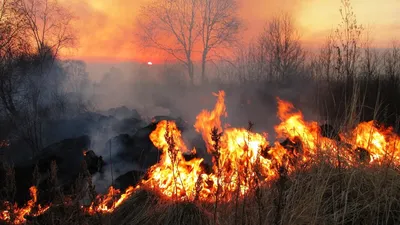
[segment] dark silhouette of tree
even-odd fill
[[[1,32],[0,49],[0,95],[2,111],[13,126],[18,136],[29,144],[33,154],[43,147],[42,133],[44,121],[64,109],[63,105],[65,100],[61,93],[61,84],[65,76],[57,57],[60,50],[65,47],[69,47],[74,43],[75,37],[71,29],[70,23],[72,19],[72,15],[55,0],[4,0],[0,10],[0,28]]]
[[[202,25],[201,30],[202,43],[201,74],[202,81],[205,82],[206,78],[206,64],[209,57],[210,52],[218,53],[218,49],[226,47],[228,48],[234,46],[237,41],[238,33],[240,29],[241,23],[236,14],[237,8],[236,2],[233,0],[203,0],[200,8]]]
[[[155,0],[143,7],[137,21],[137,34],[140,45],[146,48],[151,48],[161,50],[167,53],[186,66],[191,83],[194,84],[194,59],[198,56],[201,58],[202,80],[206,80],[206,64],[210,57],[211,52],[216,53],[217,49],[231,46],[236,40],[240,25],[236,12],[237,8],[235,0]]]
[[[262,82],[260,81],[286,83],[304,74],[305,68],[305,52],[302,48],[300,38],[292,19],[287,13],[279,16],[274,17],[266,23],[264,30],[255,41],[254,41],[248,46],[240,50],[237,54],[236,67],[240,82],[244,83],[248,81],[257,82]]]
[[[275,17],[267,23],[264,31],[259,39],[259,47],[262,52],[260,56],[267,64],[263,69],[270,79],[274,80],[287,81],[292,77],[301,72],[303,69],[305,58],[305,53],[301,45],[300,38],[298,33],[294,25],[293,20],[288,14],[283,14],[283,15]]]

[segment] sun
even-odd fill
[[[151,66],[152,65],[154,64],[150,61],[146,63]]]

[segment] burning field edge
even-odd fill
[[[223,117],[227,117],[224,91],[216,92],[217,101],[213,111],[204,110],[198,115],[194,127],[202,136],[208,152],[212,157],[212,166],[208,166],[203,158],[199,158],[196,149],[189,149],[183,140],[182,135],[174,121],[160,121],[155,129],[150,135],[150,140],[162,153],[160,161],[149,169],[137,186],[128,188],[123,191],[110,187],[107,194],[95,196],[92,203],[79,205],[79,216],[85,216],[93,220],[118,221],[118,224],[190,224],[231,224],[240,220],[242,224],[262,224],[266,221],[277,224],[309,224],[312,219],[312,224],[328,224],[340,221],[344,224],[354,219],[356,209],[361,221],[370,223],[372,219],[360,202],[367,205],[376,200],[377,209],[368,209],[375,212],[376,220],[384,218],[388,221],[399,221],[399,214],[380,215],[400,203],[377,198],[378,193],[386,191],[384,196],[399,197],[398,170],[400,159],[400,137],[390,128],[381,127],[373,121],[360,123],[352,129],[339,132],[329,125],[321,125],[313,121],[305,121],[301,112],[296,110],[292,104],[278,98],[278,110],[277,115],[281,122],[274,127],[278,139],[271,144],[268,140],[268,134],[254,132],[250,122],[248,128],[235,128],[223,123]],[[0,214],[0,221],[12,224],[22,224],[33,221],[40,221],[59,206],[50,204],[43,206],[37,203],[37,189],[33,185],[30,190],[32,199],[22,207],[10,202],[3,202]],[[350,201],[358,201],[350,208]],[[378,185],[376,193],[371,188]],[[290,213],[297,216],[284,217]]]

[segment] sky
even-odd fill
[[[146,4],[151,0],[62,0],[62,4],[69,8],[75,16],[73,26],[78,38],[78,42],[75,48],[63,52],[65,57],[81,59],[87,61],[156,61],[163,57],[163,53],[146,51],[135,45],[134,36],[134,23],[141,6]],[[239,0],[239,15],[245,24],[246,28],[243,32],[244,40],[248,41],[259,34],[265,24],[271,17],[284,12],[291,14],[295,20],[305,47],[314,48],[322,43],[333,29],[340,23],[340,12],[341,0]],[[369,38],[376,47],[385,47],[400,37],[400,0],[386,0],[382,1],[372,0],[352,0],[352,5],[358,21],[365,27],[369,34]]]

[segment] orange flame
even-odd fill
[[[190,153],[182,139],[181,134],[174,121],[165,121],[165,120],[158,123],[156,129],[150,135],[150,139],[157,148],[161,149],[163,153],[159,163],[150,168],[149,173],[150,179],[143,181],[143,185],[147,186],[154,189],[158,189],[163,195],[170,197],[175,196],[182,199],[186,198],[193,199],[196,195],[196,184],[202,175],[206,176],[203,172],[201,165],[203,159],[194,159],[190,161],[186,161],[182,153]],[[196,151],[193,149],[192,153]]]
[[[217,102],[213,111],[210,112],[206,110],[203,110],[196,118],[196,122],[194,126],[197,132],[201,132],[204,140],[206,141],[208,151],[210,148],[211,150],[211,146],[210,143],[212,143],[211,136],[210,137],[211,132],[214,127],[218,129],[219,132],[223,131],[222,130],[222,123],[220,117],[223,116],[227,117],[226,107],[225,106],[224,102],[225,92],[220,90],[218,94],[214,93],[213,94],[218,97]]]
[[[305,121],[301,112],[296,110],[291,103],[278,99],[278,111],[277,115],[281,122],[274,127],[278,138],[284,138],[284,142],[275,141],[272,147],[267,140],[267,134],[253,132],[249,129],[239,128],[231,128],[221,121],[222,116],[227,116],[224,99],[225,93],[221,90],[217,95],[217,103],[212,111],[203,110],[197,117],[194,126],[197,132],[201,133],[206,144],[207,150],[213,157],[213,166],[211,172],[207,173],[203,166],[204,162],[202,158],[185,159],[184,154],[196,154],[196,149],[189,150],[183,140],[181,133],[173,121],[160,121],[150,135],[150,139],[156,147],[162,151],[160,162],[156,164],[149,169],[147,178],[141,181],[138,186],[128,188],[123,195],[118,189],[110,187],[107,194],[97,196],[94,202],[87,207],[81,207],[89,214],[112,212],[134,193],[140,187],[149,188],[159,192],[162,197],[175,201],[198,200],[209,202],[218,199],[222,201],[228,201],[235,197],[243,197],[251,191],[255,186],[266,184],[283,176],[289,175],[300,168],[308,169],[310,165],[319,160],[327,160],[334,165],[340,165],[346,167],[377,163],[390,162],[398,166],[400,161],[400,137],[393,133],[392,128],[384,128],[375,126],[373,121],[361,123],[351,131],[340,133],[340,141],[323,137],[318,123],[313,121]],[[0,220],[18,224],[25,222],[24,215],[38,215],[46,211],[49,207],[41,208],[39,204],[37,214],[31,211],[36,203],[36,188],[32,187],[31,192],[32,199],[21,209],[8,203],[6,210],[0,212]]]
[[[216,192],[220,193],[224,200],[228,200],[236,193],[242,195],[246,194],[251,187],[255,182],[255,177],[264,173],[270,179],[277,174],[271,172],[272,161],[261,156],[261,151],[267,147],[269,143],[266,139],[266,135],[257,134],[244,129],[228,128],[221,135],[219,142],[218,149],[214,149],[216,144],[212,137],[211,133],[214,128],[219,132],[223,131],[220,116],[226,116],[224,100],[225,93],[221,90],[217,95],[218,99],[213,111],[204,110],[198,115],[195,125],[196,130],[201,133],[206,143],[208,152],[214,155],[214,165],[212,174],[206,174],[201,166],[203,159],[193,159],[187,162],[183,158],[182,153],[187,152],[187,148],[182,140],[181,135],[174,122],[161,121],[158,125],[156,130],[149,136],[155,146],[163,151],[160,163],[151,168],[149,174],[149,179],[143,182],[144,185],[157,190],[169,198],[175,197],[180,200],[187,199],[198,199],[206,201],[212,200]]]
[[[34,216],[38,216],[42,214],[47,211],[50,207],[50,205],[48,206],[42,207],[40,204],[36,205],[37,201],[37,187],[33,186],[28,190],[30,190],[31,200],[29,200],[27,204],[22,208],[18,208],[17,204],[12,205],[11,203],[7,202],[4,203],[6,210],[1,211],[0,216],[0,221],[4,221],[9,223],[18,224],[22,224],[26,222],[25,216],[29,215]]]
[[[374,120],[369,122],[363,122],[358,125],[350,134],[341,134],[341,138],[347,142],[352,145],[352,151],[356,150],[357,148],[361,148],[368,151],[370,158],[369,162],[371,163],[375,162],[379,164],[385,161],[390,160],[394,162],[400,162],[400,138],[392,132],[392,128],[379,128],[374,125]]]
[[[203,159],[193,159],[187,162],[182,155],[187,149],[174,122],[161,121],[150,137],[155,146],[163,151],[161,161],[150,169],[148,180],[142,182],[142,184],[158,191],[168,198],[177,197],[178,200],[199,198],[200,200],[209,201],[213,200],[218,193],[221,200],[229,201],[235,195],[243,196],[250,191],[252,187],[260,182],[266,182],[277,179],[284,172],[289,174],[300,167],[305,168],[318,158],[319,154],[327,155],[330,162],[336,164],[338,159],[345,166],[357,166],[358,153],[356,148],[362,148],[370,154],[372,163],[388,157],[398,162],[400,155],[400,138],[389,129],[379,129],[373,126],[373,122],[362,123],[352,131],[349,135],[341,134],[343,143],[322,136],[318,123],[313,121],[307,122],[300,111],[296,111],[291,103],[278,99],[278,117],[282,122],[274,127],[278,138],[287,138],[285,145],[275,141],[274,145],[270,147],[265,135],[257,133],[241,128],[226,128],[221,121],[221,116],[227,116],[224,101],[225,92],[221,91],[214,95],[218,97],[215,107],[211,112],[204,110],[198,115],[195,125],[196,131],[201,133],[207,147],[207,151],[213,155],[213,170],[211,174],[206,174],[200,165]],[[213,139],[212,130],[222,133],[218,140]]]
[[[115,189],[112,185],[108,190],[108,193],[104,195],[97,195],[95,201],[91,203],[91,205],[87,208],[85,208],[85,210],[88,214],[93,215],[97,213],[110,213],[112,212],[134,193],[135,189],[135,188],[131,186],[126,189],[124,194],[119,194],[121,193],[119,189]]]

